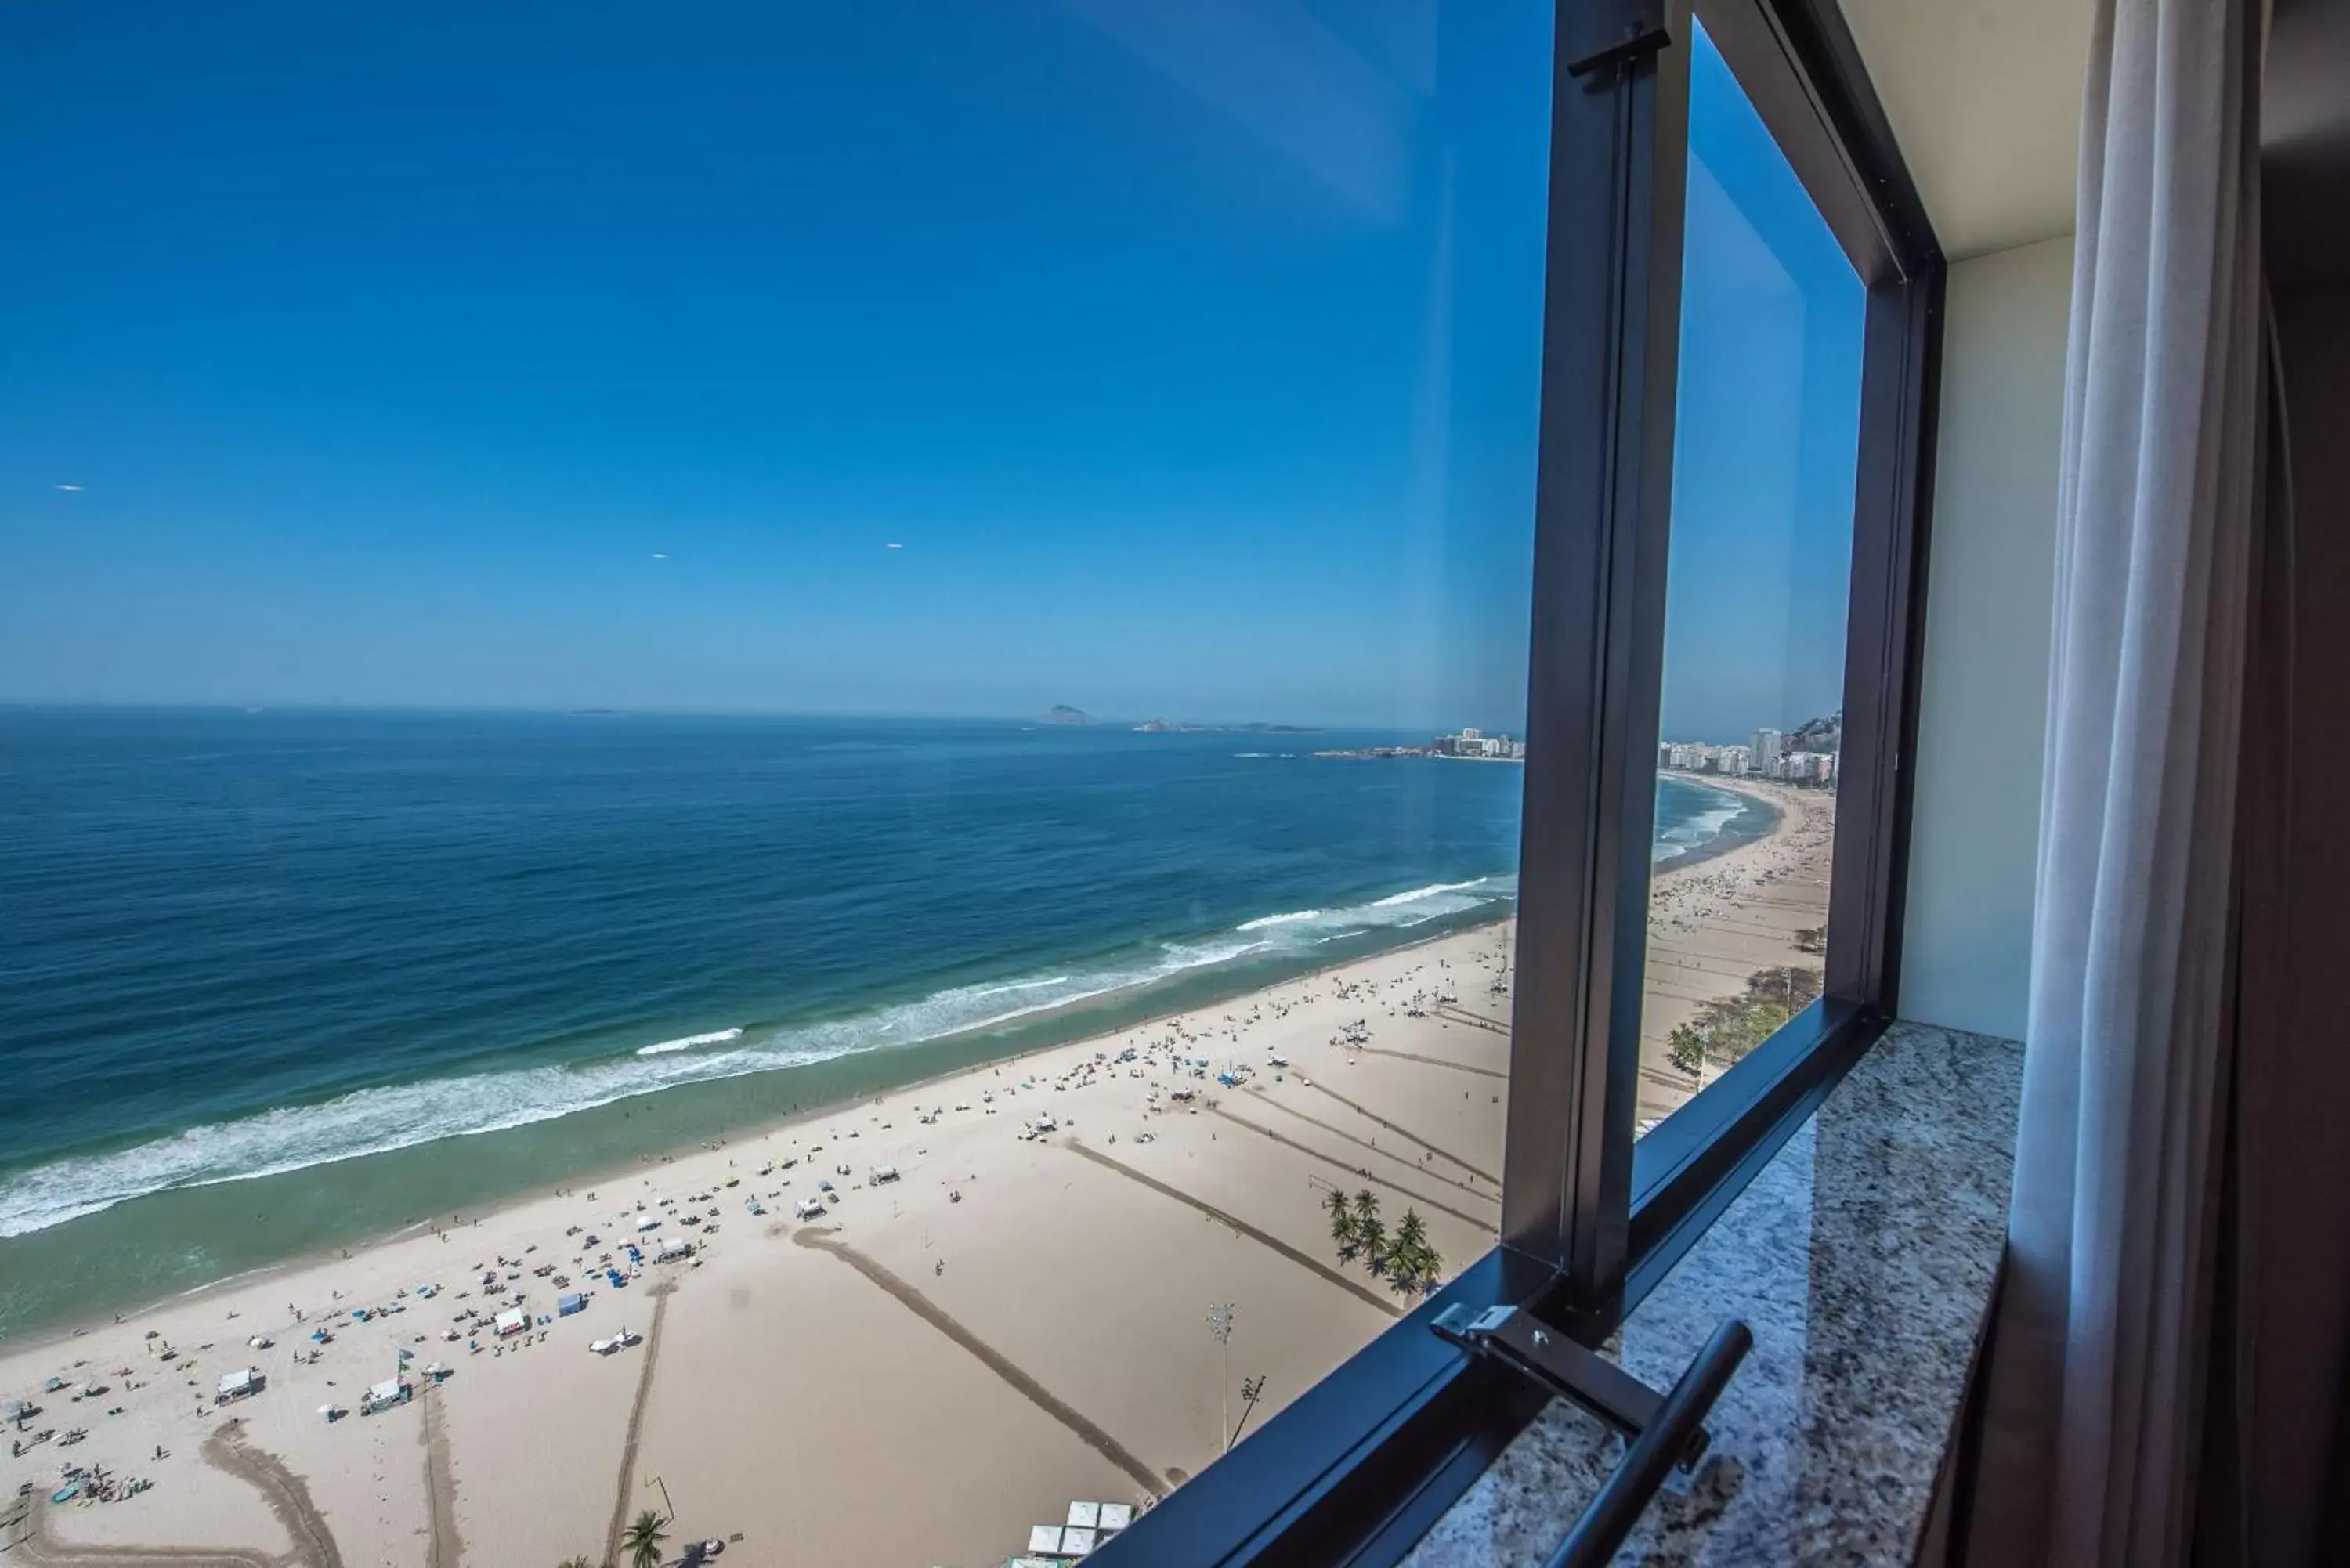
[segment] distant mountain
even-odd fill
[[[1812,719],[1787,737],[1787,750],[1820,753],[1835,753],[1840,751],[1841,734],[1841,711],[1832,715]]]
[[[1082,711],[1067,705],[1056,703],[1050,708],[1043,717],[1042,722],[1059,725],[1087,725],[1092,722],[1089,716]]]

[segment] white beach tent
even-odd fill
[[[369,1415],[406,1402],[410,1397],[411,1386],[396,1377],[372,1385],[361,1404],[361,1414]]]
[[[531,1324],[528,1314],[521,1309],[509,1309],[498,1314],[495,1319],[494,1327],[496,1334],[501,1337],[525,1332]]]
[[[216,1400],[225,1402],[248,1397],[260,1391],[265,1385],[265,1377],[257,1368],[246,1367],[227,1374],[219,1380]]]

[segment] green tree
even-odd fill
[[[1751,973],[1740,993],[1702,1002],[1693,1020],[1677,1026],[1669,1036],[1667,1058],[1683,1072],[1699,1073],[1709,1060],[1728,1064],[1737,1063],[1819,996],[1820,976],[1817,971],[1784,965]]]
[[[1680,1071],[1695,1075],[1702,1071],[1709,1040],[1705,1033],[1692,1023],[1682,1023],[1669,1032],[1667,1054],[1669,1061]]]
[[[666,1521],[653,1511],[647,1510],[640,1512],[624,1532],[623,1543],[629,1554],[631,1568],[660,1568],[663,1553],[661,1548],[667,1537],[663,1526]]]
[[[1410,1293],[1419,1289],[1427,1272],[1430,1249],[1427,1241],[1425,1224],[1415,1210],[1408,1210],[1388,1243],[1384,1262],[1390,1286],[1399,1293]]]
[[[1338,1249],[1338,1254],[1342,1262],[1350,1261],[1356,1253],[1356,1219],[1350,1209],[1348,1197],[1344,1191],[1334,1188],[1326,1199],[1323,1206],[1332,1218],[1331,1235]]]
[[[1419,1253],[1419,1285],[1422,1294],[1430,1293],[1436,1289],[1440,1278],[1443,1265],[1441,1255],[1432,1244],[1423,1243]]]
[[[1354,1241],[1374,1274],[1382,1273],[1386,1267],[1387,1232],[1379,1215],[1379,1204],[1377,1193],[1366,1188],[1357,1193],[1354,1201]]]

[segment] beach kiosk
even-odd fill
[[[220,1379],[217,1388],[216,1403],[226,1404],[258,1394],[265,1386],[265,1377],[258,1368],[247,1367],[228,1373]]]
[[[494,1334],[500,1339],[526,1332],[530,1326],[529,1314],[516,1307],[498,1313],[494,1321]]]
[[[583,1292],[568,1292],[558,1296],[557,1305],[559,1317],[572,1315],[584,1310],[588,1301]]]
[[[413,1386],[403,1378],[396,1377],[380,1382],[370,1386],[361,1402],[360,1412],[362,1416],[369,1416],[409,1402],[412,1397]]]
[[[692,1242],[681,1237],[673,1237],[662,1242],[656,1250],[653,1260],[657,1262],[668,1262],[691,1258],[694,1251]]]
[[[807,1220],[821,1217],[827,1212],[825,1205],[816,1198],[805,1198],[799,1199],[795,1207],[795,1215],[799,1220]]]

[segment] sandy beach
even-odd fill
[[[1079,1499],[1147,1506],[1222,1452],[1247,1378],[1266,1379],[1251,1431],[1408,1310],[1410,1300],[1336,1250],[1323,1202],[1333,1185],[1377,1192],[1388,1227],[1416,1210],[1451,1274],[1490,1245],[1498,1219],[1512,929],[1506,921],[1346,964],[1218,1005],[929,1082],[321,1260],[288,1267],[0,1355],[0,1400],[36,1402],[20,1432],[88,1430],[70,1448],[53,1438],[7,1459],[6,1538],[23,1563],[412,1564],[615,1558],[619,1527],[641,1509],[676,1510],[669,1543],[718,1537],[751,1563],[998,1563]],[[1766,964],[1805,962],[1794,933],[1824,920],[1831,801],[1742,783],[1784,814],[1773,834],[1656,878],[1641,1116],[1662,1116],[1697,1087],[1662,1057],[1670,1026]],[[154,1484],[125,1501],[47,1503],[68,1463]],[[376,1415],[359,1412],[369,1386],[404,1375],[416,1397]],[[221,1406],[220,1378],[247,1366],[266,1376],[261,1393]],[[519,1305],[530,1326],[501,1340],[484,1314]],[[1209,1333],[1210,1306],[1234,1308],[1228,1347]],[[655,1262],[656,1245],[681,1239],[691,1258]],[[565,1289],[586,1293],[583,1310],[556,1316]]]
[[[1684,1073],[1667,1058],[1667,1040],[1674,1027],[1693,1018],[1704,1002],[1737,993],[1752,973],[1781,965],[1819,971],[1822,956],[1799,945],[1798,933],[1825,927],[1834,830],[1834,794],[1752,779],[1721,779],[1709,775],[1701,780],[1707,786],[1764,800],[1782,814],[1772,833],[1679,869],[1669,866],[1652,877],[1642,1030],[1642,1080],[1636,1117],[1643,1128],[1677,1109],[1724,1068],[1710,1062],[1702,1075]]]

